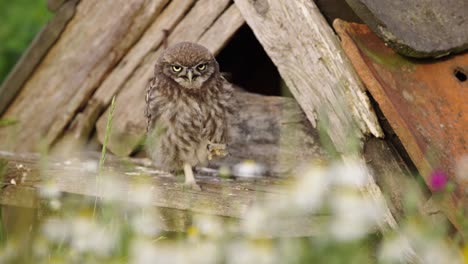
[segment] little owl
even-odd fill
[[[219,66],[213,55],[203,46],[188,42],[183,42],[172,46],[165,50],[156,62],[154,74],[149,83],[146,95],[146,110],[148,138],[148,151],[155,164],[161,168],[170,171],[176,171],[183,168],[186,185],[198,190],[201,188],[196,184],[191,167],[204,164],[214,156],[224,156],[228,131],[227,122],[228,115],[232,112],[232,86],[220,75]]]

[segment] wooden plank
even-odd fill
[[[124,156],[128,155],[134,151],[142,140],[144,133],[139,127],[142,123],[146,122],[144,115],[144,93],[149,79],[152,75],[155,62],[164,49],[163,47],[159,47],[156,51],[152,52],[146,56],[140,66],[124,84],[116,100],[116,108],[114,114],[114,125],[109,141],[108,148],[115,154]],[[229,4],[228,0],[202,0],[197,2],[185,17],[170,34],[168,38],[168,45],[183,41],[188,41],[197,42],[202,38],[204,33],[209,33],[209,29],[219,23],[225,24],[225,21],[231,21],[231,19],[225,19],[223,15],[236,16],[235,9],[227,9],[234,11],[225,12]],[[104,138],[105,128],[107,117],[107,111],[99,119],[96,126],[98,137],[101,142]],[[235,33],[235,28],[227,27],[234,31],[220,36],[228,38]],[[216,43],[225,43],[227,39],[217,38]],[[221,48],[221,44],[213,44],[213,48]],[[210,50],[215,54],[220,50]]]
[[[229,41],[234,35],[237,30],[246,22],[235,5],[231,5],[216,21],[203,35],[198,41],[199,44],[203,45],[211,51],[213,51],[216,53],[222,49]]]
[[[79,107],[89,98],[108,71],[113,67],[140,36],[149,23],[153,20],[168,0],[153,1],[151,0],[115,1],[82,0],[77,7],[76,14],[67,26],[60,38],[25,84],[22,90],[2,117],[14,118],[19,121],[16,128],[9,127],[0,129],[0,145],[5,145],[10,141],[22,143],[9,146],[13,150],[34,150],[40,143],[46,146],[50,146],[75,114]]]
[[[0,87],[0,116],[19,92],[36,67],[59,37],[70,19],[74,16],[76,7],[79,0],[71,0],[66,3],[38,34],[34,39],[28,48],[23,54],[20,59],[4,81]]]
[[[264,0],[253,1],[245,0],[234,0],[237,6],[258,39],[278,69],[285,82],[313,125],[316,126],[316,118],[323,123],[333,144],[339,152],[348,152],[350,138],[362,138],[366,133],[379,137],[383,135],[362,84],[342,50],[337,38],[323,17],[313,1],[303,0],[294,1]]]
[[[287,198],[289,191],[284,187],[292,185],[289,180],[272,177],[263,177],[256,180],[230,179],[221,178],[217,176],[196,174],[197,182],[202,186],[202,191],[184,190],[182,177],[177,178],[151,167],[146,159],[122,159],[110,156],[106,161],[104,169],[97,186],[97,168],[99,153],[83,153],[81,159],[77,158],[65,160],[52,157],[41,159],[39,155],[31,154],[16,154],[0,151],[0,159],[7,161],[7,169],[1,183],[0,204],[37,208],[39,200],[35,194],[46,184],[51,184],[61,192],[113,200],[129,203],[134,203],[138,206],[142,192],[151,193],[148,204],[181,215],[177,212],[188,210],[196,214],[206,214],[222,217],[244,218],[252,206],[272,205]],[[328,216],[322,215],[297,214],[293,217],[283,217],[279,213],[278,216],[264,224],[261,236],[308,236],[315,235],[323,231],[320,223],[326,223]],[[168,230],[185,230],[188,224],[175,225],[163,219]],[[11,199],[11,197],[18,197],[24,192],[29,193],[36,198],[31,201],[27,199]],[[164,213],[163,218],[170,217],[170,214]]]
[[[171,31],[176,24],[181,20],[188,10],[192,7],[194,0],[173,0],[168,5],[148,28],[141,37],[116,66],[112,70],[100,85],[85,106],[83,111],[76,115],[65,135],[57,144],[57,148],[61,151],[65,151],[70,148],[76,149],[83,146],[83,142],[87,140],[95,126],[96,121],[109,105],[113,96],[121,89],[123,85],[139,66],[144,57],[161,46],[165,36],[164,30]]]
[[[411,187],[413,191],[424,192],[421,190],[417,190],[418,185],[415,180],[411,175],[411,171],[389,142],[381,139],[372,138],[366,141],[363,154],[367,163],[372,170],[376,183],[381,189],[386,199],[393,216],[395,217],[398,222],[404,215],[404,209],[405,196]]]
[[[135,192],[142,191],[141,187],[155,194],[151,199],[151,205],[182,210],[190,209],[195,212],[234,217],[242,216],[249,204],[258,198],[256,191],[246,190],[233,181],[228,179],[222,182],[222,188],[216,179],[212,180],[208,177],[201,177],[197,174],[198,182],[205,190],[201,191],[183,190],[183,180],[151,167],[136,166],[131,168],[131,160],[126,160],[125,165],[114,165],[124,160],[113,160],[105,166],[111,170],[105,172],[111,175],[112,191],[102,191],[96,188],[97,171],[92,169],[90,164],[98,164],[98,159],[70,160],[64,160],[49,158],[47,166],[40,168],[38,157],[25,154],[19,155],[0,151],[0,158],[8,161],[8,168],[3,181],[4,186],[12,186],[16,188],[40,188],[44,182],[52,182],[61,192],[90,196],[95,196],[120,200],[135,201],[138,197]],[[272,199],[278,194],[268,194]],[[134,183],[145,182],[145,186]],[[216,184],[217,188],[209,187]],[[104,187],[106,179],[102,180]],[[40,178],[41,173],[46,177]],[[120,195],[115,196],[116,192]]]
[[[196,214],[206,214],[224,217],[243,218],[248,209],[254,204],[283,199],[286,193],[265,192],[256,190],[256,186],[259,182],[262,189],[262,184],[281,186],[284,180],[274,178],[263,178],[259,181],[223,179],[217,177],[196,175],[203,191],[183,190],[183,178],[178,179],[151,167],[144,167],[138,164],[145,163],[140,160],[110,158],[103,175],[111,173],[107,183],[111,183],[111,189],[106,189],[106,179],[101,179],[102,189],[96,188],[96,171],[88,169],[90,162],[98,163],[98,159],[72,160],[64,160],[48,157],[46,165],[39,165],[39,155],[0,152],[0,158],[8,162],[6,173],[2,183],[3,187],[0,196],[0,203],[24,207],[37,207],[37,199],[34,206],[27,200],[23,206],[22,200],[9,199],[7,192],[19,192],[25,190],[34,190],[38,192],[45,183],[52,184],[61,192],[102,198],[138,204],[138,193],[143,191],[152,193],[150,200],[150,205],[162,208],[162,211],[170,211],[180,216],[186,209]],[[308,236],[316,234],[320,231],[315,223],[319,220],[323,221],[324,216],[312,216],[283,219],[281,225],[275,225],[275,229],[269,230],[266,235],[271,236]],[[176,224],[170,223],[170,219],[164,220],[167,230],[185,231],[189,223]],[[162,212],[163,218],[168,218],[171,213]],[[244,188],[244,184],[248,184],[249,188]],[[139,186],[138,182],[145,182]],[[95,154],[89,156],[99,156]]]
[[[430,189],[433,189],[430,174],[437,169],[442,169],[456,185],[456,190],[451,197],[446,197],[440,201],[441,208],[454,225],[458,225],[455,215],[457,208],[461,211],[468,204],[464,191],[468,184],[455,176],[456,162],[467,153],[468,131],[468,118],[465,114],[468,110],[468,105],[465,98],[468,98],[468,83],[458,80],[454,74],[454,70],[468,64],[468,58],[467,54],[455,56],[448,60],[430,62],[426,61],[420,62],[410,60],[398,55],[364,25],[335,21],[334,25],[341,37],[346,51],[372,95],[376,100]]]

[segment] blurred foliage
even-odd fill
[[[52,15],[47,9],[46,0],[17,0],[13,1],[7,0],[0,0],[0,84],[4,80],[8,73],[13,67],[23,52],[28,46],[35,36],[49,19]]]

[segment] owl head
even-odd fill
[[[159,59],[155,69],[161,73],[167,78],[171,79],[185,89],[201,89],[205,83],[218,73],[219,73],[219,67],[214,57],[209,50],[202,46],[191,42],[181,42],[166,49]]]

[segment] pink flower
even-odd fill
[[[442,191],[446,187],[448,180],[448,178],[445,172],[439,169],[437,169],[433,171],[430,176],[430,186],[433,191]]]

